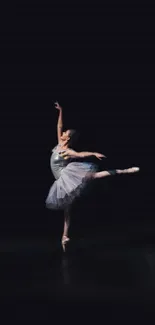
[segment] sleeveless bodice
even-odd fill
[[[56,146],[52,151],[51,159],[50,160],[50,164],[52,172],[55,178],[58,179],[60,177],[61,171],[70,161],[70,159],[63,159],[65,158],[61,156],[61,151],[64,151],[60,149],[62,148],[59,148],[59,146]]]

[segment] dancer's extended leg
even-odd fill
[[[108,176],[110,176],[118,174],[125,174],[138,172],[141,169],[138,167],[132,167],[130,168],[121,170],[119,169],[104,171],[94,173],[93,176],[94,179],[101,178]]]
[[[68,236],[69,229],[70,223],[70,208],[69,206],[65,209],[64,214],[64,227],[62,239],[62,245],[65,252],[65,247],[66,243],[70,240]]]

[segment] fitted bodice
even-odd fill
[[[59,146],[58,144],[52,151],[51,159],[50,160],[50,164],[52,172],[55,178],[58,179],[60,177],[61,171],[65,166],[69,163],[70,159],[63,159],[65,158],[61,156],[61,152],[63,151]]]

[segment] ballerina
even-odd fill
[[[94,163],[82,162],[78,161],[79,158],[83,158],[93,156],[100,160],[107,157],[101,153],[93,152],[78,152],[72,149],[77,134],[75,130],[71,129],[63,131],[63,110],[57,101],[55,104],[55,108],[59,111],[59,115],[57,125],[57,132],[58,144],[53,148],[51,157],[50,162],[52,172],[55,178],[55,180],[49,191],[46,201],[46,206],[48,209],[52,209],[56,210],[60,209],[64,210],[64,226],[62,238],[62,242],[63,250],[65,251],[66,244],[69,242],[70,238],[68,237],[70,222],[70,209],[72,204],[76,197],[80,196],[83,190],[88,184],[92,180],[106,177],[112,175],[121,174],[125,174],[134,173],[139,171],[139,167],[133,167],[126,169],[116,169],[97,172],[97,167]]]

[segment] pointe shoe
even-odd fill
[[[139,172],[140,168],[138,167],[133,167],[129,168],[125,171],[128,173],[132,173]]]
[[[62,239],[62,246],[64,251],[65,251],[67,243],[70,241],[70,238],[66,236],[63,236]]]

